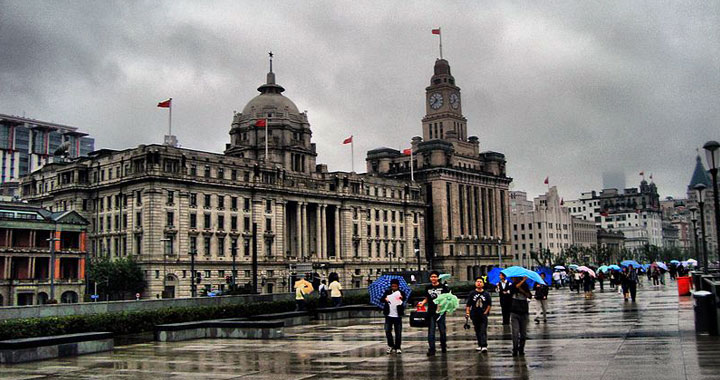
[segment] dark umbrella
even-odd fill
[[[370,296],[370,303],[379,307],[380,308],[384,308],[384,304],[381,300],[386,290],[390,289],[390,281],[396,278],[399,282],[399,290],[404,296],[403,304],[407,303],[411,293],[411,290],[403,277],[396,275],[382,275],[377,279],[367,288]]]

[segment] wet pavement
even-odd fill
[[[403,326],[403,354],[386,355],[382,319],[360,319],[319,323],[286,329],[286,339],[265,341],[212,339],[167,343],[151,342],[118,347],[114,351],[77,357],[0,367],[0,379],[75,379],[96,378],[119,379],[366,379],[571,379],[720,379],[720,338],[695,335],[691,297],[678,297],[675,282],[663,287],[646,286],[639,289],[637,303],[624,302],[621,296],[607,289],[590,300],[564,289],[550,292],[548,322],[539,324],[530,323],[525,357],[512,358],[509,330],[502,326],[499,307],[492,310],[489,329],[489,353],[477,354],[473,331],[463,329],[463,313],[459,310],[448,321],[448,352],[429,358],[424,355],[427,349],[426,329],[410,328],[406,319]]]

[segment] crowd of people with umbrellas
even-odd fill
[[[626,302],[635,302],[637,287],[643,287],[642,277],[646,276],[653,286],[665,285],[665,274],[669,273],[671,279],[685,275],[691,267],[697,265],[697,261],[690,259],[686,261],[671,260],[668,264],[661,262],[641,264],[634,260],[627,260],[614,264],[594,267],[571,264],[567,266],[557,265],[552,268],[542,267],[531,270],[518,266],[503,268],[493,268],[487,275],[475,278],[475,289],[471,291],[465,302],[465,329],[470,329],[471,321],[477,341],[477,352],[484,353],[488,351],[487,336],[488,318],[493,306],[490,290],[497,292],[501,309],[503,325],[509,325],[512,338],[512,356],[524,356],[527,327],[530,320],[529,303],[534,297],[536,304],[535,323],[547,322],[547,301],[550,287],[554,286],[558,290],[566,287],[578,293],[582,287],[586,299],[592,299],[598,283],[601,292],[605,292],[605,280],[609,285],[610,290],[621,294]],[[427,327],[428,356],[436,355],[436,340],[438,333],[441,352],[447,352],[447,335],[446,316],[461,307],[460,299],[450,291],[446,281],[450,275],[432,271],[429,276],[430,282],[424,289],[415,311],[411,312],[410,319],[411,327]],[[411,296],[411,288],[402,276],[383,275],[368,287],[371,303],[381,308],[385,316],[385,330],[389,354],[402,354],[402,320],[405,308]]]

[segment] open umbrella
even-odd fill
[[[556,270],[565,270],[566,268],[564,266],[558,265],[553,268]]]
[[[626,267],[631,265],[636,269],[640,267],[640,268],[642,267],[637,261],[633,260],[625,260],[621,262],[621,266]]]
[[[570,264],[568,267],[573,270],[578,270],[576,269],[580,266],[574,264]]]
[[[538,282],[544,285],[547,285],[543,279],[542,279],[538,273],[534,272],[522,267],[518,266],[512,266],[501,271],[507,278],[520,277],[527,277],[535,282]]]
[[[451,278],[451,274],[446,273],[439,275],[439,281],[446,281],[450,279]]]
[[[622,270],[620,266],[613,264],[608,266],[608,269],[613,270],[620,271]]]
[[[655,264],[660,268],[667,271],[668,269],[667,265],[661,262],[656,262]]]
[[[456,296],[451,293],[443,293],[438,296],[434,301],[437,306],[437,314],[440,316],[446,313],[451,313],[455,311],[460,305],[459,300]]]
[[[672,264],[679,265],[680,263],[680,261],[676,260],[671,260],[670,263]]]
[[[368,292],[370,296],[370,303],[384,309],[384,304],[381,300],[386,290],[390,288],[390,281],[396,278],[399,282],[399,290],[404,296],[403,304],[405,304],[409,298],[412,291],[402,276],[394,275],[382,275],[376,279],[373,283],[368,286]]]
[[[296,281],[294,285],[294,288],[302,287],[303,288],[303,292],[304,294],[308,294],[312,293],[314,289],[311,283],[305,279],[301,279],[301,280]]]
[[[694,259],[689,259],[687,260],[688,264],[695,266],[698,264],[698,261]]]
[[[553,270],[548,267],[541,266],[543,267],[540,267],[536,268],[535,272],[539,274],[545,273],[545,282],[546,282],[548,286],[552,285],[552,280]]]
[[[490,283],[494,285],[495,285],[500,281],[499,276],[503,268],[497,267],[495,267],[489,271],[487,275],[488,281]]]
[[[592,278],[593,277],[597,277],[596,276],[595,272],[591,269],[585,266],[579,266],[577,270],[582,272],[586,272],[590,274]]]
[[[602,272],[604,273],[608,271],[609,269],[609,267],[605,265],[598,267],[598,272]]]

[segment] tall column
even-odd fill
[[[302,229],[303,255],[305,257],[309,256],[310,252],[308,220],[307,211],[307,203],[303,203],[302,208]]]
[[[334,244],[335,248],[335,255],[336,259],[340,259],[341,258],[340,251],[340,219],[339,206],[334,207],[334,213],[335,221],[334,219],[335,240]]]
[[[327,238],[327,205],[323,204],[321,207],[321,220],[322,230],[321,234],[322,240],[322,258],[327,259],[328,255],[327,250],[328,245]]]
[[[322,238],[321,231],[323,231],[322,226],[322,222],[321,213],[322,205],[318,204],[316,209],[315,224],[316,239],[315,248],[316,256],[318,259],[322,258]]]
[[[296,254],[295,256],[299,259],[302,258],[302,226],[301,222],[302,218],[301,211],[301,202],[298,201],[296,211],[296,240],[295,244]]]

